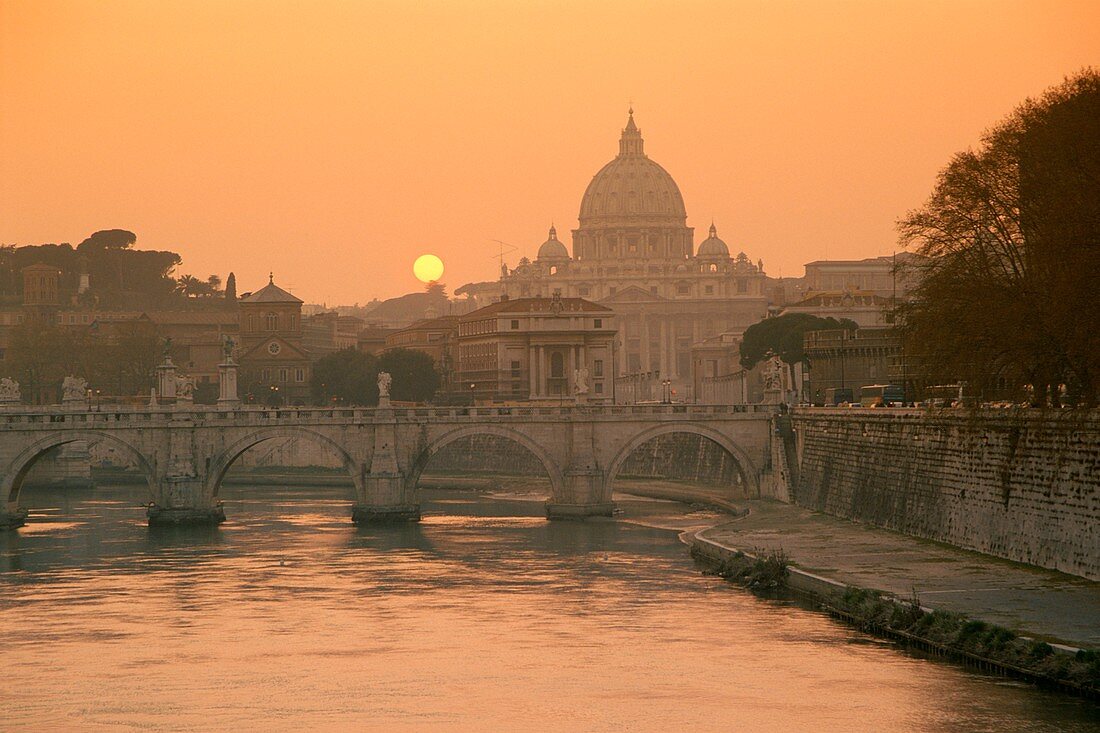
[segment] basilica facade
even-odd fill
[[[767,315],[768,302],[763,262],[752,263],[743,252],[733,257],[712,222],[707,237],[696,247],[681,193],[670,173],[644,153],[643,137],[631,114],[622,132],[617,156],[595,173],[582,198],[577,228],[572,231],[572,255],[552,226],[534,261],[523,258],[515,268],[502,267],[499,283],[465,287],[471,295],[514,298],[545,297],[584,298],[611,308],[616,315],[615,373],[619,378],[669,382],[674,399],[692,400],[692,345],[722,333],[738,334]]]

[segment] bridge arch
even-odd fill
[[[610,501],[614,482],[627,458],[638,448],[647,442],[662,435],[675,434],[694,434],[714,442],[728,453],[734,460],[746,490],[754,495],[759,493],[759,471],[745,450],[725,434],[708,426],[696,423],[685,422],[681,423],[666,423],[644,430],[627,441],[617,453],[607,469],[605,501]]]
[[[562,496],[564,485],[563,473],[558,463],[542,445],[521,431],[498,425],[486,425],[463,426],[444,433],[433,440],[415,456],[408,471],[407,488],[410,493],[416,490],[417,484],[431,457],[450,444],[464,437],[490,435],[504,438],[520,445],[532,453],[542,465],[550,481],[552,498]]]
[[[361,479],[359,466],[344,447],[331,438],[319,432],[303,427],[274,427],[260,429],[237,440],[212,459],[206,480],[206,488],[208,495],[217,498],[224,476],[240,456],[250,448],[272,439],[285,438],[306,439],[332,450],[342,461],[354,485],[356,497],[361,493]]]
[[[139,448],[107,431],[81,430],[77,431],[50,434],[32,443],[17,454],[9,463],[0,480],[0,496],[6,501],[9,511],[15,510],[18,506],[19,499],[26,477],[36,464],[46,453],[55,448],[76,442],[84,442],[93,443],[104,442],[120,449],[135,459],[146,481],[150,499],[157,500],[157,481],[154,462],[144,455]]]

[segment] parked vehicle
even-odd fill
[[[904,387],[897,385],[869,385],[860,388],[860,404],[864,407],[894,407],[903,406],[905,402],[905,396]]]

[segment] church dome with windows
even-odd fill
[[[569,259],[569,254],[564,244],[558,240],[555,227],[551,226],[549,230],[549,238],[539,248],[537,256],[537,260],[560,259]]]
[[[683,224],[686,220],[686,210],[681,192],[672,177],[664,168],[644,154],[641,132],[635,124],[631,110],[627,125],[622,131],[619,155],[597,172],[585,191],[580,208],[579,219],[581,227],[592,224],[620,221],[625,218],[635,218]]]
[[[726,244],[722,239],[718,238],[715,225],[712,223],[709,230],[709,237],[701,243],[698,249],[698,256],[703,257],[730,257],[729,249]]]

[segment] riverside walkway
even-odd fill
[[[1100,583],[1075,576],[1021,564],[863,524],[771,500],[733,500],[734,505],[748,510],[747,514],[698,532],[698,537],[730,549],[756,554],[782,550],[792,564],[800,569],[837,582],[909,598],[915,592],[925,607],[962,613],[976,619],[1010,628],[1021,634],[1075,647],[1100,648]],[[675,482],[653,482],[636,493],[644,496],[722,506],[722,492]]]
[[[1025,635],[1077,647],[1100,648],[1100,583],[1054,571],[1032,567],[884,529],[876,528],[772,500],[737,501],[749,509],[747,515],[699,532],[701,538],[745,552],[783,550],[797,568],[846,584],[886,592],[906,599],[916,593],[923,606],[962,613],[976,619],[1001,625]],[[699,492],[702,501],[708,492]]]

